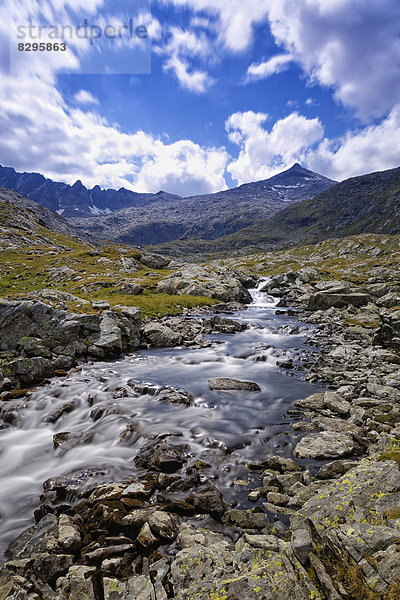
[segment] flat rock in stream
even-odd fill
[[[261,390],[260,386],[254,382],[244,381],[234,379],[230,378],[212,378],[208,380],[209,386],[211,390],[220,391],[255,391],[260,392]]]
[[[56,500],[63,500],[68,496],[82,497],[87,496],[99,485],[99,480],[103,479],[108,475],[108,470],[105,466],[104,468],[91,468],[78,470],[68,474],[46,480],[43,485],[45,494],[54,494]]]
[[[294,454],[299,458],[320,459],[336,458],[350,456],[356,450],[357,445],[351,437],[342,433],[331,431],[323,431],[323,432],[306,436],[298,443],[294,450]]]

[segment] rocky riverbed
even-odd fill
[[[74,599],[115,600],[119,598],[203,600],[267,599],[394,600],[400,597],[400,426],[399,319],[386,305],[398,291],[385,285],[359,289],[344,282],[326,281],[307,271],[272,277],[247,311],[229,315],[236,306],[222,306],[212,319],[172,319],[144,324],[139,344],[162,347],[186,344],[185,350],[160,350],[152,367],[144,353],[127,364],[130,377],[121,376],[115,363],[109,374],[101,364],[86,367],[77,376],[82,405],[67,407],[63,392],[69,395],[77,381],[52,383],[46,394],[59,399],[43,403],[44,389],[34,391],[30,399],[15,400],[6,395],[2,408],[7,437],[23,418],[27,405],[40,401],[37,407],[61,428],[51,430],[51,442],[61,459],[84,463],[86,467],[47,478],[40,504],[36,505],[35,524],[10,544],[0,576],[0,599],[38,600]],[[121,410],[126,426],[106,449],[111,462],[120,467],[120,477],[106,472],[105,452],[89,456],[91,469],[82,458],[103,428],[113,440],[120,423],[108,410]],[[171,411],[184,420],[169,430]],[[307,347],[307,336],[319,349],[318,353]],[[135,401],[135,419],[126,408]],[[281,297],[278,308],[267,296]],[[87,420],[100,424],[87,431]],[[178,368],[173,372],[170,351]]]

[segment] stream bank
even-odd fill
[[[310,359],[306,336],[320,336],[322,362],[326,358],[321,333],[307,332],[293,314],[276,315],[275,305],[262,292],[257,292],[250,310],[228,317],[251,326],[233,336],[219,333],[217,345],[195,350],[159,350],[152,365],[152,351],[128,359],[125,371],[118,363],[88,365],[71,380],[53,382],[52,401],[43,398],[50,390],[37,390],[29,401],[39,406],[38,429],[48,437],[38,455],[73,457],[81,464],[87,450],[97,446],[80,435],[90,433],[108,439],[98,456],[89,456],[90,467],[48,479],[36,518],[37,524],[11,544],[0,578],[0,590],[5,598],[34,599],[79,598],[114,600],[133,596],[143,599],[284,599],[397,598],[400,574],[398,494],[400,475],[395,459],[399,451],[393,429],[373,432],[358,404],[339,387],[332,393],[306,381],[301,361]],[[207,380],[220,375],[258,383],[262,392],[233,393],[211,392]],[[62,392],[80,397],[83,403],[61,413],[58,431],[44,428],[42,417],[66,402]],[[52,435],[61,434],[65,424],[77,437],[58,438],[59,447],[51,451]],[[120,463],[111,475],[105,471],[105,463],[118,463],[113,449],[122,450]],[[302,443],[309,455],[300,460],[291,458]],[[86,432],[85,425],[94,415],[97,430]],[[116,445],[115,433],[121,434],[121,416],[126,425]],[[338,439],[344,450],[332,456]],[[322,447],[331,454],[321,456],[321,442],[331,440]],[[129,475],[123,468],[133,459]],[[168,403],[166,395],[180,402]],[[361,394],[361,402],[372,400]],[[115,479],[120,466],[120,481]]]

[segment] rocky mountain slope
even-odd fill
[[[52,211],[26,198],[17,192],[0,187],[0,250],[10,250],[14,248],[29,247],[33,245],[39,245],[57,243],[53,237],[54,232],[82,242],[88,242],[87,238],[83,233],[72,226],[63,218]]]
[[[296,163],[292,168],[267,180],[243,185],[239,187],[214,194],[167,200],[163,197],[147,206],[128,208],[108,216],[86,219],[72,219],[71,222],[88,233],[100,235],[107,238],[135,244],[154,244],[182,239],[198,238],[212,240],[235,232],[250,225],[255,225],[259,220],[263,221],[293,203],[310,198],[334,185],[333,181],[303,168]]]
[[[269,219],[211,243],[191,241],[181,242],[174,249],[175,254],[188,254],[200,252],[217,252],[243,248],[264,249],[281,248],[302,244],[310,244],[333,237],[344,237],[355,234],[372,233],[394,234],[400,231],[400,168],[348,179],[310,199],[302,201],[286,208]],[[167,251],[168,247],[159,249]]]
[[[243,185],[237,188],[213,194],[183,198],[163,192],[155,194],[137,194],[124,189],[117,190],[101,190],[98,185],[90,191],[78,181],[72,186],[51,181],[38,174],[17,173],[12,169],[0,167],[0,185],[18,190],[31,199],[71,219],[71,223],[89,233],[104,238],[135,244],[154,244],[189,238],[215,239],[232,233],[270,217],[290,204],[301,200],[310,198],[334,185],[333,181],[295,164],[292,168],[267,180]]]

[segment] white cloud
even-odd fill
[[[269,60],[258,63],[253,63],[248,68],[245,83],[262,79],[265,79],[275,74],[277,74],[287,70],[293,59],[290,54],[279,54],[270,58]]]
[[[88,91],[83,89],[80,90],[74,94],[74,101],[80,104],[86,105],[89,104],[99,104],[99,100],[95,97]]]
[[[294,112],[285,118],[278,120],[269,131],[264,126],[268,118],[266,113],[239,112],[230,116],[226,123],[229,140],[240,147],[240,152],[237,160],[233,161],[228,165],[227,169],[238,184],[265,179],[289,167],[295,162],[304,162],[307,151],[323,138],[324,130],[319,119],[308,119]]]
[[[400,99],[400,3],[396,0],[273,0],[158,0],[161,4],[172,5],[178,8],[189,8],[200,18],[206,15],[214,20],[217,33],[217,43],[231,53],[243,52],[249,48],[253,40],[254,26],[268,22],[277,45],[299,65],[311,81],[332,88],[337,100],[356,111],[357,115],[365,121],[386,115]],[[270,75],[274,65],[267,62],[251,65],[249,74],[257,78]]]
[[[198,34],[194,32],[177,27],[170,27],[168,41],[163,45],[154,49],[160,55],[167,56],[163,67],[165,71],[172,71],[178,80],[179,84],[184,88],[195,93],[203,93],[213,84],[214,80],[210,77],[206,71],[199,69],[193,69],[190,65],[189,59],[204,59],[211,54],[210,42],[207,36],[203,33]]]
[[[164,66],[164,70],[173,72],[178,80],[181,87],[193,92],[201,94],[206,92],[207,90],[212,84],[214,80],[209,76],[207,72],[200,70],[192,70],[188,61],[175,55],[166,60]]]
[[[191,27],[196,28],[201,28],[206,29],[213,28],[213,26],[209,18],[203,17],[193,17],[190,22]]]
[[[68,106],[52,81],[37,77],[23,78],[0,76],[0,163],[21,170],[40,172],[53,179],[72,183],[79,177],[88,188],[98,184],[103,187],[126,188],[144,192],[157,192],[161,187],[171,192],[187,194],[213,192],[227,187],[224,176],[228,156],[224,148],[203,147],[190,140],[181,140],[174,143],[166,143],[143,131],[127,134],[94,112],[88,112]]]
[[[365,120],[384,116],[400,99],[400,39],[399,35],[400,7],[398,0],[371,0],[364,2],[357,0],[301,0],[271,0],[269,10],[269,20],[276,43],[292,56],[301,66],[310,79],[333,89],[337,100],[356,110],[357,115]]]
[[[295,162],[300,162],[303,166],[336,180],[340,180],[380,170],[384,170],[400,166],[400,102],[381,123],[350,132],[342,137],[331,139],[324,137],[324,129],[319,119],[308,119],[294,111],[288,117],[279,120],[270,127],[266,127],[270,117],[264,113],[255,113],[251,111],[233,114],[226,122],[226,129],[230,141],[240,147],[239,157],[228,164],[227,170],[239,184],[267,178],[289,167]]]
[[[400,103],[392,109],[389,115],[378,124],[370,126],[359,131],[349,132],[341,138],[332,140],[324,139],[318,148],[309,152],[306,160],[309,167],[317,172],[321,172],[334,179],[340,180],[380,170],[384,170],[400,166]]]
[[[188,7],[194,12],[204,16],[204,12],[218,20],[217,26],[219,43],[228,50],[233,53],[242,52],[248,48],[253,39],[253,30],[254,26],[263,22],[267,17],[271,2],[271,0],[252,0],[250,3],[243,0],[158,0],[161,4],[172,5],[182,8]]]

